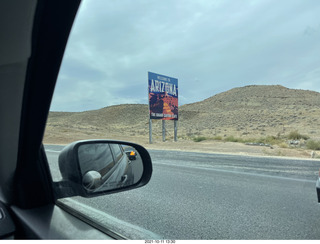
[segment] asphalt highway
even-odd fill
[[[315,184],[320,166],[320,161],[263,157],[254,157],[230,155],[150,150],[150,154],[153,161],[153,175],[149,184],[141,188],[125,192],[88,199],[75,197],[75,200],[107,213],[116,218],[144,228],[160,235],[165,239],[284,239],[288,240],[299,239],[320,239],[320,206],[317,202]],[[47,155],[54,181],[58,181],[60,177],[57,165],[57,157],[62,147],[56,146],[46,146]]]

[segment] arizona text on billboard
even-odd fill
[[[178,120],[178,79],[158,74],[154,73],[148,72],[148,79],[149,101],[149,107],[150,119],[173,120]]]

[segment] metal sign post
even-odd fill
[[[152,119],[149,119],[149,144],[152,144]]]
[[[162,120],[162,139],[164,143],[166,139],[165,121],[166,120]]]
[[[174,141],[177,142],[177,120],[174,120]]]

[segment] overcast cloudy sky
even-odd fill
[[[148,71],[176,78],[179,82],[179,105],[200,101],[221,92],[237,87],[255,84],[267,85],[278,84],[291,88],[314,90],[320,92],[320,0],[146,0],[86,0],[82,3],[71,34],[60,72],[51,108],[52,111],[85,111],[123,103],[138,103],[147,104],[147,75]]]

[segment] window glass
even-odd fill
[[[116,144],[110,144],[111,147],[114,153],[115,159],[116,163],[117,162],[122,158],[123,154],[123,150],[122,150],[120,145]]]
[[[109,1],[101,0],[83,0],[70,36],[61,67],[48,119],[44,141],[47,156],[54,183],[61,180],[58,159],[62,148],[73,141],[91,139],[108,139],[134,142],[143,146],[149,151],[153,165],[153,175],[148,185],[137,189],[92,198],[74,197],[58,200],[68,202],[68,206],[121,233],[150,231],[168,239],[319,239],[320,233],[319,222],[320,217],[315,188],[320,166],[320,57],[320,23],[319,19],[320,1],[312,0],[281,1],[277,0],[223,0],[134,0]],[[125,151],[117,145],[101,145],[94,148],[80,147],[82,153],[90,152],[98,163],[95,169],[103,175],[114,164],[111,180],[122,186],[128,182],[138,182],[142,175],[141,158],[139,154],[129,155],[134,149],[124,147]],[[151,133],[153,142],[149,143],[150,122],[149,101],[162,97],[161,101],[153,103],[155,117],[163,115],[164,110],[171,116],[178,110],[178,139],[174,141],[174,121],[152,119]],[[165,75],[150,83],[155,94],[148,94],[148,72]],[[177,87],[167,86],[165,76],[175,78],[179,81]],[[168,96],[169,92],[178,94],[178,102]],[[102,155],[108,160],[99,160]],[[90,162],[84,158],[84,165]]]
[[[103,176],[107,173],[113,168],[115,163],[114,162],[110,148],[108,144],[87,144],[85,145],[81,145],[78,150],[79,159],[81,167],[81,170],[83,175],[87,172],[93,170],[98,172]]]

